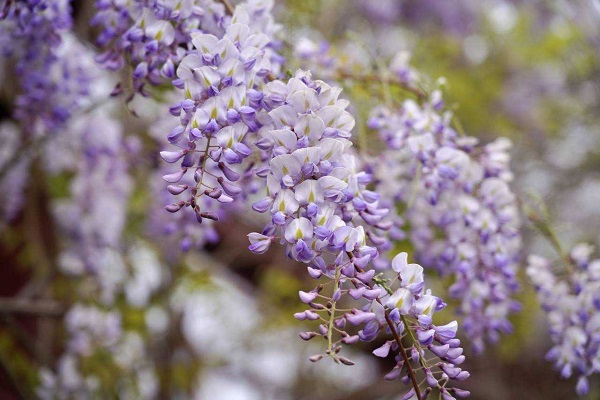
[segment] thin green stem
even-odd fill
[[[392,333],[397,344],[398,344],[401,355],[414,388],[418,400],[422,400],[423,398],[421,393],[419,384],[416,379],[416,375],[414,370],[411,364],[406,350],[402,344],[402,340],[395,328],[395,325],[389,316],[389,312],[387,309],[385,313],[385,318],[388,325]],[[377,302],[383,306],[382,302],[377,298]]]
[[[573,267],[572,262],[569,256],[564,250],[554,230],[551,225],[548,221],[540,218],[535,212],[531,211],[526,213],[527,217],[532,223],[537,230],[549,241],[557,253],[560,258],[564,263],[568,273],[572,274],[575,272]]]
[[[337,77],[341,79],[347,79],[361,82],[365,83],[380,84],[382,80],[380,76],[372,74],[364,74],[360,75],[351,73],[346,71],[337,71]],[[419,100],[423,100],[428,97],[427,93],[420,89],[395,79],[390,79],[386,82],[412,94],[414,94]]]

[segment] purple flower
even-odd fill
[[[532,254],[528,259],[527,274],[535,287],[539,301],[546,314],[549,325],[550,337],[554,345],[545,357],[554,363],[556,369],[560,371],[562,378],[569,378],[574,374],[578,377],[576,391],[579,396],[584,396],[589,390],[587,377],[597,371],[600,354],[600,303],[597,298],[600,291],[600,259],[591,259],[593,247],[583,244],[574,247],[570,254],[570,264],[566,277],[562,277],[553,270],[553,262]]]
[[[405,223],[410,224],[410,238],[415,248],[417,258],[426,268],[436,268],[442,275],[452,274],[456,280],[448,292],[462,302],[457,311],[464,316],[463,327],[477,351],[483,350],[485,337],[496,339],[499,333],[510,333],[512,328],[507,316],[518,309],[518,303],[511,298],[518,289],[516,278],[520,247],[520,220],[516,200],[508,184],[512,176],[508,167],[510,143],[507,139],[500,139],[485,146],[475,147],[476,139],[458,135],[450,125],[452,115],[448,112],[440,113],[441,92],[435,90],[423,105],[407,99],[398,110],[377,109],[368,124],[377,129],[388,148],[371,167],[375,173],[376,187],[385,198],[384,205],[399,202],[406,204],[407,209],[403,215],[392,216],[393,226],[389,231],[392,237],[403,236],[401,229]],[[405,275],[410,274],[404,260],[400,265],[392,266],[395,270],[406,269]],[[409,282],[413,278],[401,275],[401,282]],[[420,279],[412,283],[418,292]]]

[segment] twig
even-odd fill
[[[396,342],[399,346],[400,352],[407,369],[408,374],[410,378],[416,394],[418,400],[423,400],[422,395],[420,391],[419,384],[416,379],[415,373],[410,363],[410,360],[406,351],[402,343],[401,338],[395,328],[395,325],[389,316],[389,311],[386,310],[385,314],[385,318],[388,325]],[[380,305],[384,306],[378,297],[377,301]],[[408,327],[405,328],[408,329]]]
[[[332,291],[332,296],[330,314],[328,325],[327,338],[328,344],[327,351],[328,355],[335,357],[332,346],[332,339],[334,324],[336,308],[337,301],[333,301],[333,297],[338,289],[340,277],[340,268],[336,266],[335,278],[335,282]]]
[[[5,314],[21,314],[51,317],[62,317],[66,311],[65,307],[60,303],[50,300],[34,300],[24,299],[4,298],[0,298],[0,313]]]
[[[564,250],[549,220],[548,213],[544,211],[542,216],[527,204],[523,204],[524,213],[529,221],[531,222],[535,229],[539,231],[545,239],[549,241],[561,260],[565,265],[567,272],[572,275],[575,269],[569,256]]]

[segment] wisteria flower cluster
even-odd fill
[[[181,170],[164,176],[165,180],[170,183],[169,190],[173,195],[186,194],[188,198],[166,207],[169,212],[176,212],[185,206],[193,209],[200,223],[203,219],[217,220],[219,215],[206,209],[204,203],[216,200],[222,203],[229,203],[242,193],[241,187],[234,184],[248,172],[247,167],[239,166],[251,154],[250,141],[260,127],[256,112],[261,108],[252,97],[261,95],[257,90],[273,71],[272,62],[265,54],[271,39],[261,32],[253,33],[247,24],[249,16],[242,8],[234,15],[222,38],[209,34],[197,33],[192,40],[195,50],[186,56],[177,70],[178,79],[173,83],[184,91],[186,99],[169,109],[172,114],[180,117],[180,125],[174,128],[168,136],[168,141],[182,149],[177,151],[163,151],[161,157],[172,164],[181,160]],[[179,182],[187,176],[193,176],[194,183],[190,185]]]
[[[132,77],[134,92],[147,93],[144,89],[146,84],[157,85],[175,77],[176,67],[184,56],[191,40],[191,34],[195,32],[217,33],[223,30],[221,25],[225,15],[224,5],[210,0],[195,2],[187,0],[167,1],[138,1],[124,2],[112,0],[97,0],[96,5],[98,11],[92,23],[100,26],[104,29],[97,39],[99,45],[107,49],[97,59],[109,69],[118,70],[129,64],[133,70]]]
[[[322,294],[323,284],[309,292],[299,292],[300,299],[312,308],[295,315],[297,319],[320,320],[319,332],[301,332],[300,337],[306,341],[320,335],[328,341],[328,347],[325,353],[312,356],[311,361],[317,361],[326,356],[331,356],[335,361],[348,365],[354,364],[351,360],[337,355],[343,345],[350,345],[360,341],[369,342],[375,340],[381,332],[392,335],[392,339],[386,340],[382,346],[373,351],[374,356],[385,358],[394,353],[395,367],[384,376],[389,381],[399,379],[404,384],[412,387],[403,395],[402,399],[425,398],[436,388],[443,398],[464,398],[470,395],[469,391],[446,386],[452,381],[464,381],[470,374],[458,366],[465,360],[460,340],[456,336],[458,325],[455,320],[445,325],[433,325],[433,315],[447,306],[441,298],[432,295],[430,288],[426,290],[422,266],[407,263],[407,253],[400,253],[392,261],[392,267],[396,275],[392,282],[376,277],[357,266],[358,272],[352,278],[336,272],[331,298]],[[363,299],[368,302],[359,309],[335,310],[344,294],[355,300]],[[348,325],[363,327],[355,334],[348,334]],[[410,339],[412,346],[404,348],[402,338]],[[389,286],[397,281],[400,287],[394,291]],[[341,335],[340,340],[332,341],[334,333]]]
[[[545,312],[551,338],[554,345],[545,358],[553,362],[563,378],[577,377],[576,391],[578,395],[583,396],[589,392],[589,377],[600,370],[600,259],[591,258],[594,249],[591,245],[579,244],[573,248],[567,259],[555,262],[537,255],[529,255],[526,273],[535,287],[540,304]]]
[[[331,304],[341,299],[341,281],[362,275],[362,285],[371,283],[375,270],[364,271],[379,254],[378,247],[385,250],[391,246],[379,232],[389,229],[390,224],[384,220],[388,210],[379,206],[377,194],[366,189],[372,177],[357,168],[358,162],[351,151],[351,131],[355,123],[353,118],[346,110],[348,101],[338,99],[341,89],[313,79],[307,72],[299,71],[286,82],[275,80],[267,82],[271,75],[269,59],[261,58],[261,51],[270,41],[265,34],[250,34],[249,26],[241,24],[235,13],[222,39],[208,34],[197,34],[192,40],[198,53],[191,53],[183,59],[177,71],[187,100],[170,109],[181,116],[182,125],[171,131],[168,138],[171,143],[181,145],[182,151],[160,153],[167,162],[175,162],[183,158],[181,170],[163,177],[170,183],[178,183],[190,170],[197,185],[192,186],[189,199],[167,206],[167,211],[176,212],[188,206],[195,210],[199,223],[204,219],[218,220],[218,216],[204,210],[199,199],[209,197],[223,203],[232,202],[243,190],[233,182],[238,181],[244,171],[266,180],[267,196],[255,202],[252,207],[256,212],[270,212],[271,220],[260,233],[250,233],[251,251],[263,254],[278,237],[290,258],[308,264],[309,274],[316,279],[323,276],[333,280],[338,292]],[[339,362],[350,364],[350,360],[336,355],[340,348],[332,342],[335,309],[332,304],[331,318],[322,333],[328,340],[327,353]],[[365,331],[364,340],[373,340],[380,328],[371,324]],[[257,159],[246,171],[233,168],[253,155]],[[169,190],[176,195],[187,192],[189,185],[170,185]],[[382,289],[370,288],[366,298],[371,301],[378,300]],[[318,314],[308,310],[295,316],[299,319],[317,319]],[[363,297],[359,290],[356,300]]]
[[[231,22],[231,15],[227,15],[225,4],[212,0],[133,1],[127,2],[112,0],[96,0],[97,11],[92,23],[104,28],[97,41],[99,45],[107,50],[98,57],[98,61],[111,70],[119,70],[127,66],[132,68],[131,76],[133,93],[148,95],[147,85],[154,86],[160,85],[176,78],[176,71],[180,63],[188,54],[193,53],[193,35],[198,34],[209,34],[222,37],[226,28]],[[267,33],[273,33],[279,29],[271,15],[272,2],[258,2],[254,1],[238,6],[236,19],[242,18],[251,29],[259,26]],[[131,86],[122,82],[116,89],[115,94],[127,89]],[[266,51],[275,58],[277,42],[273,41],[273,47]]]
[[[0,18],[0,43],[2,47],[2,60],[15,62],[15,73],[21,77],[15,107],[15,118],[21,120],[30,135],[56,132],[63,127],[70,117],[89,104],[90,87],[92,80],[97,77],[93,72],[95,67],[89,64],[86,57],[79,58],[73,55],[87,52],[70,31],[72,23],[70,3],[66,0],[29,0],[27,1],[8,2],[8,9],[4,18]]]
[[[0,94],[0,248],[13,263],[39,262],[44,270],[10,299],[0,299],[0,315],[10,329],[0,331],[0,349],[21,349],[10,341],[21,321],[10,313],[65,319],[58,330],[65,344],[52,343],[35,366],[37,383],[30,393],[12,386],[22,398],[182,398],[203,396],[203,374],[219,348],[230,357],[220,371],[233,381],[263,361],[254,356],[241,361],[243,344],[210,343],[223,332],[248,346],[284,333],[279,325],[263,337],[263,310],[272,304],[221,305],[225,303],[248,303],[246,294],[270,284],[300,300],[290,315],[304,325],[297,341],[312,363],[358,365],[372,352],[371,363],[383,367],[388,389],[403,384],[399,399],[465,399],[476,386],[460,389],[470,375],[464,348],[479,353],[513,330],[512,314],[521,310],[518,297],[522,242],[521,201],[513,191],[510,139],[502,138],[484,143],[465,133],[443,98],[443,77],[433,85],[409,63],[409,52],[377,51],[349,40],[339,48],[288,34],[274,18],[274,0],[95,0],[93,7],[64,0],[7,0],[0,5],[0,62],[3,84]],[[557,261],[530,255],[526,271],[546,315],[552,347],[546,356],[565,379],[576,376],[579,397],[593,392],[592,376],[600,372],[600,260],[592,258],[593,247],[581,244],[564,256],[555,236],[545,232],[562,257]],[[277,280],[285,262],[294,278],[294,290]],[[255,267],[255,260],[277,260],[267,272]],[[4,378],[16,382],[3,356],[0,360]],[[218,269],[212,255],[231,263],[229,272]],[[81,15],[89,16],[89,32],[79,26]],[[377,14],[373,6],[357,2],[359,8]],[[37,345],[24,344],[33,353],[42,353]],[[274,388],[266,398],[280,398]],[[287,356],[277,347],[276,358]]]
[[[410,225],[410,238],[415,248],[417,257],[427,267],[436,269],[443,275],[453,274],[455,282],[449,289],[451,296],[460,299],[459,313],[464,315],[464,326],[476,351],[483,350],[485,337],[496,343],[499,333],[510,333],[512,328],[507,315],[519,309],[519,304],[512,298],[519,287],[516,278],[520,247],[520,218],[515,196],[508,185],[513,176],[508,167],[510,142],[503,138],[482,146],[477,144],[477,139],[460,134],[451,127],[452,114],[443,111],[443,102],[440,91],[434,91],[426,102],[421,105],[412,100],[407,100],[396,110],[382,108],[374,111],[369,123],[372,128],[378,131],[387,148],[376,161],[375,171],[387,171],[377,176],[380,190],[384,191],[391,204],[403,203],[406,210],[396,218],[394,236],[403,239],[402,225]]]

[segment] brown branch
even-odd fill
[[[395,340],[399,346],[400,352],[405,364],[407,368],[408,373],[416,393],[418,400],[422,400],[422,395],[421,395],[418,382],[417,382],[415,373],[412,367],[407,353],[401,342],[401,338],[395,328],[394,322],[390,319],[388,311],[385,311],[385,317],[386,321],[393,335]],[[377,302],[383,306],[380,299],[378,297]],[[406,329],[410,329],[407,326]]]
[[[55,317],[62,317],[66,311],[65,307],[61,304],[52,300],[34,300],[24,299],[4,298],[0,298],[0,314],[22,314],[38,316]]]
[[[410,363],[410,360],[406,351],[402,343],[402,340],[395,327],[394,323],[389,316],[389,312],[383,304],[379,298],[375,300],[384,308],[385,318],[387,324],[390,329],[395,340],[399,347],[402,358],[407,368],[407,372],[409,376],[415,391],[418,400],[423,400],[423,397],[420,391],[419,384],[416,378],[416,374]],[[364,270],[357,266],[355,266],[356,270],[363,274]],[[374,287],[369,283],[367,286],[371,289]],[[348,253],[348,257],[352,258],[352,254]],[[406,329],[409,329],[407,325]]]

